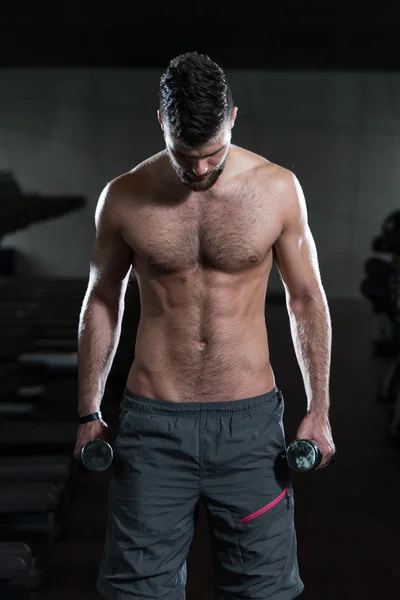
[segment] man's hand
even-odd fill
[[[296,435],[296,439],[306,439],[315,442],[322,452],[323,457],[320,465],[314,470],[320,470],[327,466],[335,453],[335,445],[333,441],[331,428],[328,416],[327,415],[317,414],[309,411],[301,423]]]
[[[84,445],[93,439],[100,439],[107,440],[107,430],[108,426],[102,419],[98,419],[84,424],[79,425],[78,430],[77,439],[74,451],[74,456],[77,460],[81,461],[81,450]]]

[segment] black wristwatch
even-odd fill
[[[92,421],[97,420],[102,418],[102,414],[100,410],[99,412],[92,413],[79,418],[79,424],[83,424]]]

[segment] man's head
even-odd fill
[[[172,60],[160,80],[160,107],[158,113],[158,119],[164,132],[164,137],[172,166],[182,182],[195,191],[203,191],[211,187],[221,174],[227,159],[231,138],[231,130],[235,121],[237,110],[233,105],[231,92],[222,69],[208,57],[194,52],[177,56]]]

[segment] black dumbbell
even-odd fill
[[[81,448],[81,458],[82,462],[87,469],[91,471],[104,471],[110,466],[113,460],[113,449],[106,441],[99,439],[93,439]]]
[[[321,450],[314,442],[304,439],[296,439],[286,448],[286,459],[289,467],[296,471],[301,472],[313,470],[319,466],[323,457]],[[336,459],[336,452],[335,452],[329,464]]]

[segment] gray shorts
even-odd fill
[[[215,583],[214,600],[292,600],[305,589],[298,569],[293,487],[288,466],[282,454],[286,448],[283,422],[284,404],[282,393],[276,388],[258,397],[232,401],[201,403],[176,403],[139,397],[126,389],[121,406],[121,420],[114,447],[115,455],[109,491],[109,517],[97,588],[101,594],[110,600],[184,600],[187,577],[186,560],[194,534],[199,502],[203,502],[208,519]]]

